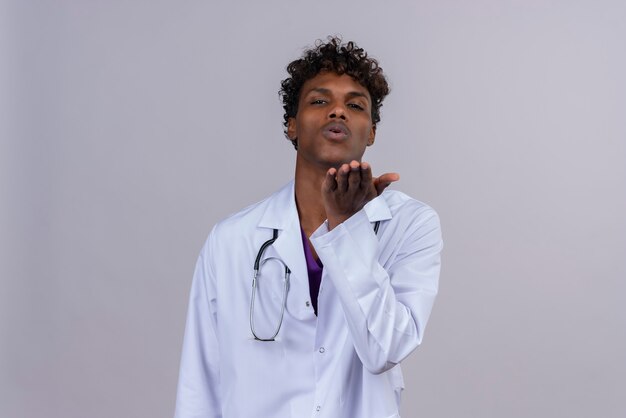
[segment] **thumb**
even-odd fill
[[[382,194],[385,189],[392,183],[399,180],[400,178],[399,173],[385,173],[380,176],[373,179],[373,183],[376,189],[378,195]]]

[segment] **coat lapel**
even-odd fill
[[[262,260],[270,258],[279,258],[291,269],[290,284],[287,300],[287,310],[290,314],[299,319],[305,319],[311,314],[304,303],[310,299],[309,293],[308,274],[305,261],[299,220],[295,202],[294,185],[293,181],[271,197],[266,210],[259,223],[259,228],[269,228],[268,236],[271,236],[271,230],[278,229],[278,238],[272,245],[267,248],[263,255]]]

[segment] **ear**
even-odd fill
[[[376,125],[372,125],[372,127],[370,131],[368,139],[367,146],[369,146],[373,145],[375,141],[376,129]]]
[[[291,141],[296,138],[297,138],[297,131],[296,122],[295,118],[292,117],[288,119],[287,131],[287,135]]]

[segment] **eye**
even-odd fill
[[[348,106],[349,107],[355,110],[362,111],[364,110],[364,107],[356,103],[349,103]]]
[[[327,101],[323,99],[314,99],[316,100],[312,100],[311,103],[313,105],[319,105],[327,103]]]

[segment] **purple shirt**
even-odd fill
[[[301,227],[301,233],[306,261],[309,280],[309,287],[311,300],[314,310],[316,316],[317,314],[317,308],[318,296],[321,283],[323,267],[321,261],[316,261],[311,250],[308,239]]]

